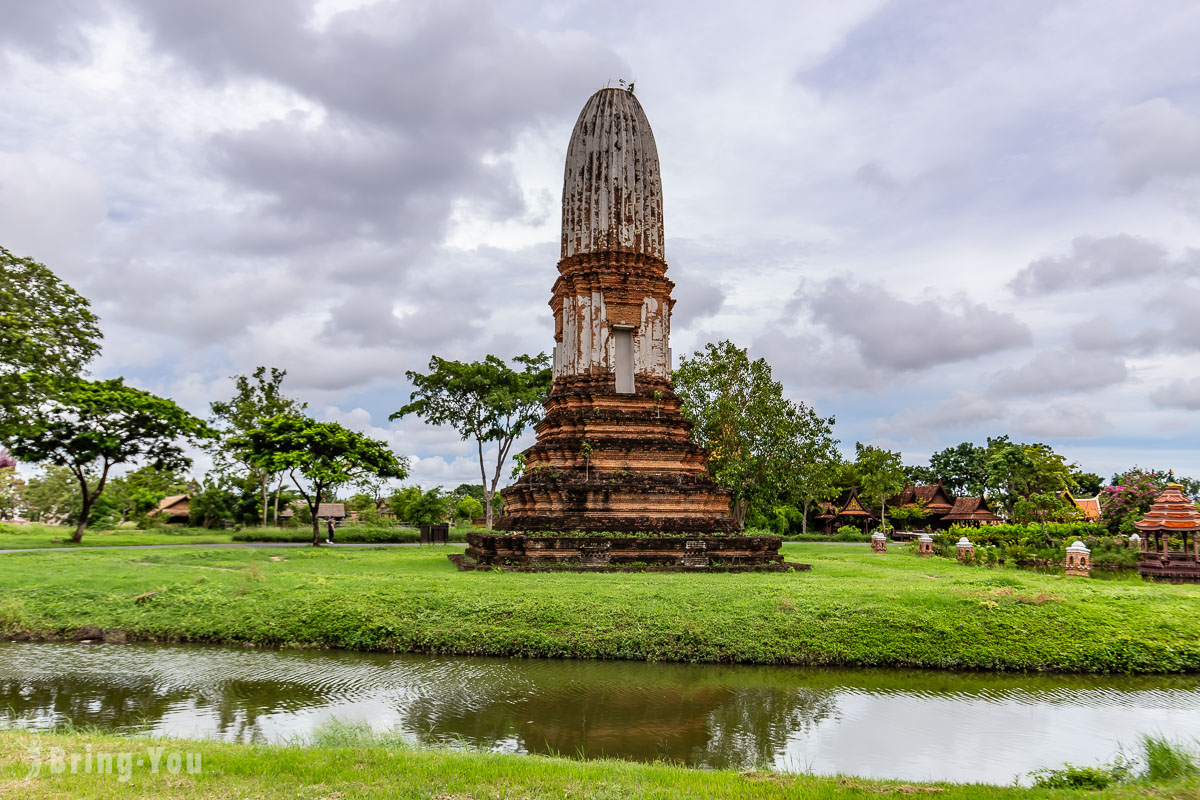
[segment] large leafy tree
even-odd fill
[[[312,518],[313,545],[317,546],[320,540],[319,505],[331,490],[338,485],[357,483],[370,478],[403,479],[408,473],[407,460],[396,456],[386,444],[332,422],[319,422],[298,414],[281,414],[259,420],[258,426],[232,439],[233,446],[246,453],[255,467],[273,474],[287,473],[306,502]]]
[[[1077,488],[1073,475],[1077,468],[1049,446],[1042,443],[1026,444],[1011,441],[1007,435],[988,439],[987,460],[989,494],[998,497],[1008,517],[1012,516],[1018,501],[1038,493],[1055,492]]]
[[[220,428],[222,436],[214,441],[213,452],[215,465],[219,472],[227,472],[235,463],[245,469],[258,488],[261,496],[261,525],[266,526],[268,519],[268,492],[270,484],[279,476],[254,466],[249,453],[232,445],[233,440],[256,427],[260,419],[283,414],[300,414],[308,405],[286,396],[280,390],[287,371],[273,367],[258,366],[251,375],[233,375],[235,390],[232,399],[210,403],[213,423]],[[280,493],[283,485],[281,479],[275,491],[274,518],[278,519]]]
[[[873,446],[856,443],[855,467],[859,482],[860,496],[869,504],[873,506],[878,505],[881,510],[881,527],[887,530],[886,511],[886,500],[904,489],[907,479],[900,453]]]
[[[930,468],[938,480],[954,494],[979,497],[985,495],[989,482],[989,474],[987,462],[988,449],[968,442],[963,442],[956,446],[950,447],[933,454],[930,458]]]
[[[95,503],[103,491],[113,466],[132,463],[148,464],[159,470],[184,469],[192,463],[177,443],[181,440],[196,442],[211,436],[211,431],[204,422],[194,417],[172,401],[126,385],[119,379],[102,381],[78,379],[65,383],[54,397],[21,414],[10,426],[9,443],[14,455],[29,462],[50,464],[69,468],[81,492],[80,513],[73,541],[81,541]]]
[[[709,450],[709,472],[717,483],[731,490],[731,517],[744,524],[747,511],[753,502],[771,503],[790,491],[806,505],[825,494],[838,458],[831,430],[833,419],[820,418],[807,404],[791,402],[783,395],[782,385],[773,379],[771,369],[764,359],[750,360],[747,351],[726,340],[706,347],[689,358],[684,356],[672,376],[685,415],[692,424],[693,441]]]
[[[473,439],[477,446],[486,523],[490,530],[493,522],[493,498],[513,444],[522,433],[543,415],[543,407],[553,379],[548,357],[543,353],[536,356],[522,355],[513,359],[522,369],[514,369],[496,356],[488,355],[482,361],[470,362],[452,361],[432,356],[426,374],[408,370],[406,374],[414,387],[409,403],[389,417],[392,421],[414,413],[433,425],[448,425],[455,429],[463,440]],[[490,482],[483,446],[494,441],[499,449]]]
[[[18,410],[35,405],[55,390],[58,384],[76,379],[99,350],[101,337],[97,317],[90,309],[88,301],[42,264],[29,258],[18,257],[0,246],[0,438],[4,437],[9,426],[18,424]]]

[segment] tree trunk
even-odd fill
[[[486,469],[484,458],[481,438],[476,436],[479,461],[481,473],[481,487],[483,491],[485,503],[485,525],[488,530],[491,530],[493,525],[493,516],[492,493],[489,493],[487,484]]]
[[[83,506],[80,519],[71,541],[76,544],[81,542],[87,523],[87,518],[90,513],[91,508],[91,504],[85,500]]]
[[[887,530],[886,525],[886,500],[881,500],[881,531],[883,531],[886,537]]]
[[[740,525],[744,526],[745,517],[748,509],[746,501],[741,499],[732,500],[731,509],[733,519]]]
[[[279,481],[275,491],[274,508],[274,521],[277,527],[279,525],[279,509],[281,489],[284,482],[284,478],[282,474],[280,474]]]
[[[807,536],[807,516],[810,505],[810,500],[806,499],[803,506],[802,523],[802,534]]]
[[[261,477],[260,487],[261,485],[262,505],[262,527],[266,528],[268,517],[268,506],[267,502],[268,498],[268,489],[269,477],[265,474]]]

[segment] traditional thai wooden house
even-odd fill
[[[925,529],[938,530],[949,528],[949,523],[943,523],[943,519],[954,507],[955,499],[940,481],[932,485],[920,485],[908,486],[900,493],[887,500],[888,509],[921,507],[928,513],[927,517],[908,526]]]
[[[974,526],[1000,524],[1003,520],[991,510],[985,497],[957,497],[952,510],[940,519],[948,527],[953,524]]]
[[[148,516],[163,516],[170,523],[186,523],[190,517],[190,495],[185,495],[164,497],[156,508],[148,513]]]
[[[857,487],[853,487],[839,497],[837,501],[823,505],[821,514],[817,515],[816,519],[822,523],[826,534],[832,534],[836,528],[849,524],[865,528],[869,526],[872,520],[878,519],[878,513],[865,506],[859,498]]]
[[[1194,502],[1183,495],[1180,484],[1170,483],[1159,495],[1144,518],[1134,524],[1142,536],[1138,570],[1143,577],[1175,583],[1200,583],[1200,514]],[[1178,549],[1171,548],[1174,537],[1179,537],[1180,545]]]

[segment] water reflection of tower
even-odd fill
[[[504,490],[505,513],[496,528],[517,531],[542,530],[709,532],[737,530],[740,526],[728,517],[729,495],[706,474],[706,452],[692,443],[671,379],[670,326],[674,283],[666,277],[661,182],[657,149],[646,115],[631,91],[605,88],[589,98],[576,123],[568,148],[564,178],[561,257],[550,303],[555,319],[554,379],[544,418],[536,427],[537,443],[524,453],[526,470],[515,484]]]

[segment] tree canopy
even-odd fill
[[[772,506],[780,496],[792,490],[806,505],[827,491],[831,478],[831,467],[839,458],[831,429],[834,420],[819,417],[807,404],[793,402],[784,397],[781,383],[775,381],[765,359],[750,360],[747,351],[726,340],[695,353],[691,358],[682,357],[673,377],[684,415],[692,424],[692,436],[695,442],[709,450],[708,470],[716,482],[732,491],[731,516],[744,524],[748,508],[755,500]]]
[[[988,452],[986,448],[967,442],[963,442],[956,446],[946,448],[930,456],[930,468],[937,479],[953,494],[981,497],[986,494],[990,477],[987,465]]]
[[[878,505],[881,510],[881,526],[887,530],[886,509],[886,500],[904,489],[907,484],[907,480],[900,453],[859,442],[856,445],[856,456],[854,464],[859,483],[860,496],[870,505]]]
[[[512,359],[523,369],[515,370],[497,356],[489,355],[480,361],[470,362],[451,361],[435,356],[431,357],[427,374],[409,371],[405,374],[414,386],[409,403],[388,417],[393,421],[413,413],[432,425],[447,425],[455,429],[463,440],[474,439],[477,445],[486,524],[491,529],[493,520],[493,498],[514,441],[533,423],[542,417],[544,403],[552,382],[552,373],[545,353],[536,356],[522,355]],[[495,467],[489,484],[483,446],[494,441],[498,449]]]
[[[33,463],[48,463],[70,469],[81,490],[80,515],[73,541],[80,542],[93,506],[105,487],[112,466],[129,463],[149,464],[158,470],[184,469],[192,463],[177,443],[181,439],[196,442],[212,435],[206,424],[181,408],[172,401],[126,385],[120,378],[104,381],[74,380],[67,383],[51,398],[15,417],[10,422],[9,443],[14,456]]]
[[[281,414],[259,420],[256,427],[232,439],[232,444],[247,454],[253,466],[270,473],[288,473],[307,504],[312,518],[313,546],[319,545],[320,533],[318,513],[320,503],[332,486],[359,482],[368,478],[402,479],[408,475],[407,460],[394,454],[386,444],[332,422],[319,422],[298,414]]]
[[[231,376],[235,386],[234,395],[228,400],[210,402],[212,421],[220,430],[221,436],[213,441],[214,464],[218,472],[227,474],[234,464],[239,464],[247,471],[257,487],[261,498],[261,523],[265,526],[268,520],[268,487],[277,475],[254,465],[249,453],[233,445],[234,439],[256,427],[259,420],[280,414],[300,414],[308,405],[286,396],[281,392],[281,385],[288,371],[274,367],[258,366],[251,375]],[[278,517],[279,498],[283,481],[275,492],[275,516]]]
[[[32,259],[19,257],[0,246],[0,438],[5,435],[7,424],[16,422],[13,415],[17,408],[34,404],[51,392],[57,383],[74,380],[83,373],[88,362],[99,352],[102,335],[88,301],[42,264]]]

